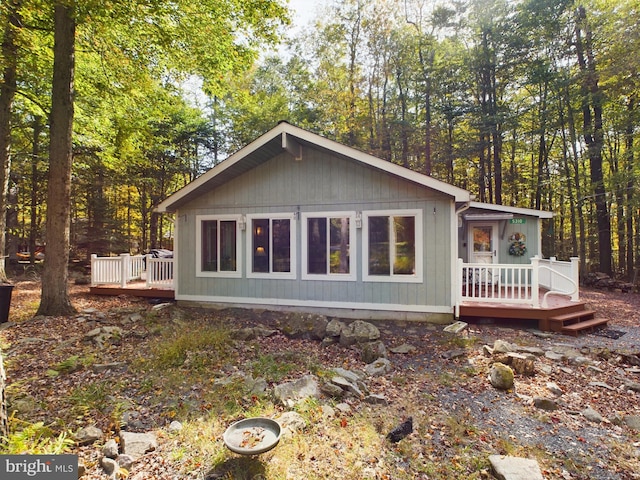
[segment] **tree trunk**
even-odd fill
[[[66,315],[75,311],[70,301],[68,291],[68,269],[70,238],[72,143],[74,108],[73,100],[74,88],[75,5],[73,1],[58,1],[55,5],[54,51],[54,64],[50,126],[50,160],[47,201],[46,235],[47,239],[45,259],[42,281],[42,296],[37,315]]]
[[[4,61],[3,78],[0,87],[0,282],[7,282],[7,277],[5,267],[6,231],[7,201],[9,178],[11,167],[11,153],[10,149],[11,139],[11,114],[17,86],[16,80],[18,47],[16,41],[17,32],[22,23],[19,13],[20,1],[9,1],[7,6],[8,14],[1,49],[1,56]]]
[[[586,20],[586,12],[584,7],[579,7],[577,13],[576,38],[575,46],[582,77],[581,81],[582,97],[583,121],[584,130],[583,135],[587,147],[590,164],[590,175],[595,201],[598,235],[599,270],[610,275],[612,274],[612,264],[611,260],[612,252],[610,218],[607,203],[602,164],[603,163],[602,154],[604,135],[602,121],[602,93],[599,87],[592,47],[592,36],[590,28]],[[582,36],[583,29],[585,36],[583,40]]]

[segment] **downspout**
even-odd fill
[[[471,195],[470,201],[462,202],[459,207],[456,204],[456,208],[453,221],[451,222],[452,226],[452,238],[455,238],[454,251],[451,259],[452,263],[451,268],[452,268],[451,283],[450,289],[451,293],[451,300],[454,307],[454,316],[457,320],[460,314],[461,292],[461,280],[457,270],[459,246],[458,223],[463,213],[470,208],[470,202],[474,199]]]

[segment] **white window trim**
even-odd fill
[[[195,255],[196,269],[195,267],[196,277],[241,278],[242,274],[241,236],[240,224],[241,220],[241,215],[196,215],[196,255]],[[205,221],[214,221],[227,221],[232,220],[236,222],[236,271],[202,271],[202,223]],[[218,236],[221,230],[218,228]],[[220,244],[218,237],[218,249]]]
[[[297,224],[294,213],[286,212],[288,213],[274,213],[252,214],[246,215],[246,249],[247,269],[246,278],[275,279],[296,279],[297,266],[296,261],[297,256],[296,254]],[[253,248],[252,243],[253,239],[252,228],[252,223],[254,219],[268,219],[270,224],[274,220],[290,220],[290,272],[273,272],[265,273],[252,271],[253,266],[252,262],[253,254]],[[273,251],[272,246],[272,236],[270,235],[269,239],[270,247],[269,251]],[[271,270],[271,263],[269,267]]]
[[[337,212],[334,211],[330,212],[306,212],[301,214],[302,230],[301,240],[302,260],[303,264],[301,278],[305,280],[357,281],[357,248],[356,215],[356,211],[343,211]],[[349,274],[339,273],[315,274],[308,273],[308,218],[349,218],[349,234],[350,240],[349,251]]]
[[[404,283],[423,283],[423,253],[424,246],[423,223],[423,214],[422,210],[416,209],[396,209],[392,210],[362,211],[362,277],[364,282],[381,282]],[[416,234],[415,243],[415,273],[412,275],[400,274],[394,274],[392,269],[389,275],[369,275],[369,217],[375,217],[377,216],[397,217],[404,216],[413,216],[415,219],[415,230]]]

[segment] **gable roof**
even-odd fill
[[[157,208],[157,212],[174,212],[183,205],[207,191],[217,187],[246,172],[284,151],[288,151],[299,161],[304,155],[304,147],[311,147],[332,153],[404,179],[450,196],[457,202],[468,202],[471,194],[466,190],[451,185],[344,145],[282,121],[273,128],[161,202]]]

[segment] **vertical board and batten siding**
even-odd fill
[[[179,236],[179,283],[177,297],[214,297],[279,299],[284,300],[352,303],[355,309],[360,303],[423,306],[438,306],[442,312],[451,306],[449,287],[451,282],[453,254],[450,223],[452,216],[453,202],[449,197],[398,177],[374,169],[357,162],[306,147],[302,161],[296,161],[286,153],[279,155],[181,207],[177,217],[180,221]],[[195,277],[196,215],[241,215],[253,214],[391,210],[418,209],[422,211],[423,265],[423,283],[362,282],[363,259],[362,255],[363,235],[361,227],[355,231],[357,281],[302,280],[302,216],[296,221],[296,279],[278,279],[246,278],[250,260],[245,258],[250,225],[241,235],[242,278]]]
[[[514,218],[523,218],[526,223],[518,224],[513,224],[506,220],[495,221],[499,228],[498,237],[498,250],[499,252],[498,263],[519,264],[529,264],[532,257],[537,255],[542,257],[541,246],[541,222],[538,217],[527,215],[514,215]],[[459,248],[458,257],[465,261],[469,261],[468,231],[473,223],[488,223],[481,221],[465,221],[465,228],[458,228],[458,242]],[[525,255],[519,256],[509,255],[509,248],[511,244],[510,236],[515,233],[521,233],[525,235],[526,239],[525,243],[527,248]],[[473,209],[469,209],[467,213],[484,213],[484,211]]]

